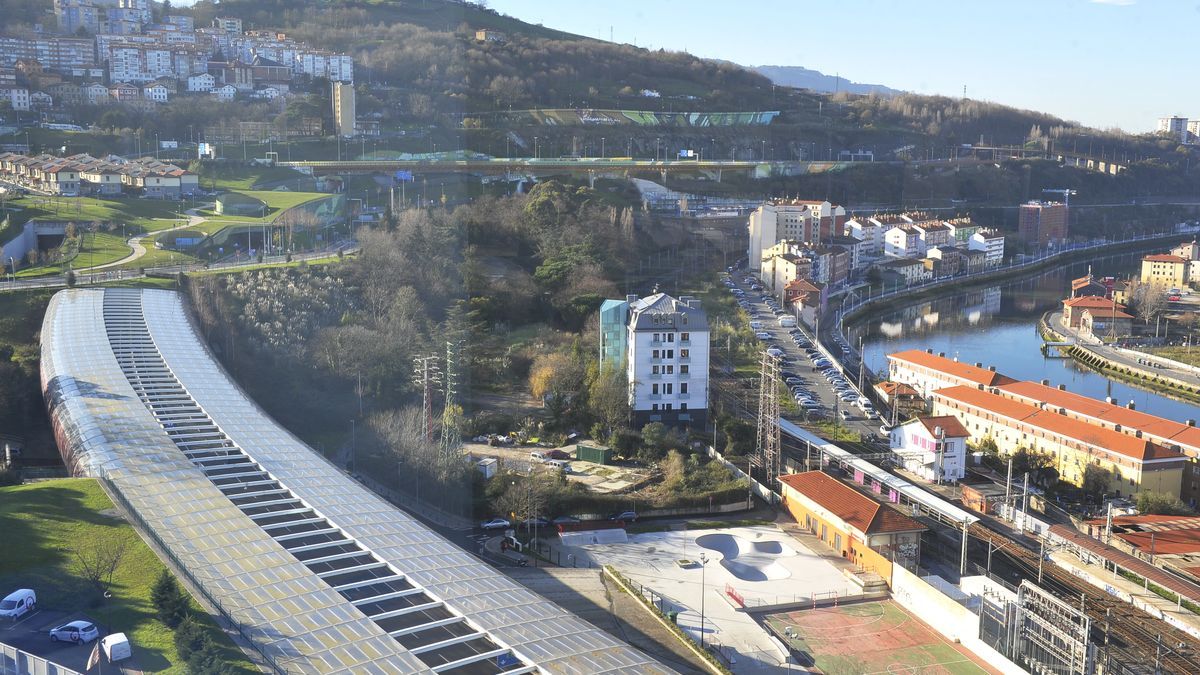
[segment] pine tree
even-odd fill
[[[151,598],[159,619],[169,628],[174,629],[179,626],[188,614],[188,607],[187,598],[172,575],[164,569],[156,581],[152,589]]]

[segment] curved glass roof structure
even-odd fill
[[[206,349],[176,292],[148,289],[72,289],[59,292],[50,303],[42,328],[42,385],[61,453],[74,474],[98,478],[158,548],[278,672],[433,673],[480,675],[535,673],[671,673],[657,662],[509,579],[354,481],[273,421],[242,392]]]

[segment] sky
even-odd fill
[[[603,0],[485,0],[488,7],[522,20],[590,37],[608,39],[645,47],[685,51],[703,57],[724,59],[746,65],[795,65],[854,80],[925,94],[966,96],[1049,113],[1099,128],[1119,127],[1133,133],[1153,131],[1159,117],[1174,115],[1200,119],[1200,94],[1193,73],[1198,52],[1193,29],[1200,21],[1200,0]]]

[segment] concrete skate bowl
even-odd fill
[[[722,557],[720,564],[737,578],[746,581],[762,581],[787,579],[791,573],[778,559],[797,555],[797,551],[778,541],[754,541],[735,535],[718,533],[699,536],[696,540],[697,546],[720,553]]]

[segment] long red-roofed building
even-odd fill
[[[889,366],[889,377],[891,381],[909,385],[925,399],[935,390],[959,385],[992,387],[1015,382],[1015,380],[997,372],[995,367],[985,368],[982,363],[971,364],[947,358],[943,355],[921,350],[908,350],[887,355]]]
[[[932,398],[934,415],[953,415],[961,421],[975,443],[990,439],[995,442],[1001,454],[1011,454],[1022,448],[1054,455],[1060,479],[1082,486],[1089,464],[1110,471],[1112,476],[1108,490],[1120,496],[1147,490],[1179,494],[1187,457],[1176,448],[1072,417],[1052,406],[1035,405],[996,393],[1000,388],[959,386],[936,390]]]

